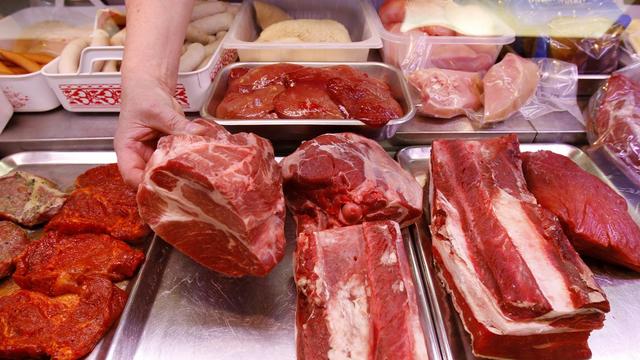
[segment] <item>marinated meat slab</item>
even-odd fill
[[[297,348],[298,358],[307,360],[326,359],[427,359],[427,352],[419,314],[413,281],[398,224],[391,221],[380,221],[316,232],[300,233],[296,252],[295,279],[298,290],[297,313]]]
[[[599,179],[585,171],[567,157],[547,151],[531,153],[523,153],[523,169],[529,190],[533,193],[539,203],[559,218],[565,232],[578,252],[596,258],[627,267],[640,272],[640,229],[629,213],[626,200]]]
[[[125,241],[136,243],[143,239],[149,232],[149,228],[144,223],[139,215],[136,200],[136,190],[125,183],[120,174],[116,164],[109,164],[90,169],[76,179],[76,187],[65,204],[59,212],[47,225],[44,229],[69,234],[93,233],[100,234],[106,234]]]
[[[65,193],[59,190],[58,186],[52,182],[44,178],[28,173],[20,171],[16,171],[0,178],[0,191],[3,195],[0,198],[0,218],[7,219],[27,227],[32,227],[46,222],[54,216],[60,209],[63,205],[67,197]]]
[[[266,275],[284,256],[284,219],[285,211],[280,168],[275,160],[272,146],[269,141],[252,134],[242,133],[232,135],[222,127],[204,120],[196,120],[199,124],[208,127],[208,132],[200,136],[190,135],[173,135],[162,138],[147,165],[145,175],[137,196],[141,216],[160,237],[197,262],[206,267],[230,276]]]
[[[640,186],[640,85],[625,76],[618,74],[614,74],[608,80],[605,87],[597,92],[592,98],[589,105],[589,115],[587,119],[587,129],[589,134],[593,139],[593,146],[598,147],[603,147],[609,150],[613,155],[614,160],[623,172]]]
[[[356,224],[366,221],[387,220],[394,220],[405,226],[411,223],[422,214],[422,189],[418,183],[389,156],[377,142],[352,133],[339,133],[337,134],[324,134],[302,144],[295,152],[283,159],[282,170],[287,204],[294,215],[300,232],[307,229],[314,231]]]
[[[609,304],[588,267],[584,264],[567,239],[557,218],[538,204],[527,188],[522,171],[518,140],[514,135],[485,140],[440,140],[433,143],[431,157],[431,227],[433,254],[439,273],[451,295],[465,327],[471,333],[474,355],[500,358],[561,359],[582,359],[591,356],[587,341],[590,331],[603,327],[604,315],[609,309]]]
[[[229,74],[227,92],[223,100],[215,108],[209,108],[210,112],[223,119],[268,119],[272,118],[293,119],[357,119],[373,127],[383,127],[388,121],[402,117],[403,111],[399,103],[393,98],[389,86],[383,81],[370,77],[365,73],[345,65],[319,68],[305,67],[299,65],[282,63],[257,67],[252,69],[240,68],[233,69]]]
[[[19,226],[9,221],[0,221],[0,280],[5,277],[9,276],[13,272],[15,263],[14,259],[30,244],[25,231]]]
[[[52,232],[48,232],[40,239],[31,243],[27,248],[16,260],[16,270],[12,279],[22,288],[41,292],[48,295],[53,296],[77,292],[78,280],[86,275],[103,277],[111,281],[116,282],[132,277],[144,259],[144,255],[140,250],[132,248],[124,242],[108,235],[94,234],[86,234],[68,235]]]
[[[80,291],[75,294],[69,294],[57,297],[49,297],[38,292],[19,290],[11,295],[0,297],[0,358],[50,358],[56,360],[68,360],[81,358],[90,352],[120,315],[126,302],[126,293],[115,286],[108,279],[87,277],[82,280]]]

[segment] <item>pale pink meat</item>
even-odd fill
[[[441,118],[451,118],[456,116],[463,115],[468,111],[479,110],[482,106],[482,80],[480,74],[476,73],[431,68],[413,72],[408,77],[409,82],[420,91],[422,102],[420,111],[425,115]]]

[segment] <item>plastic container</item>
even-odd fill
[[[87,26],[89,30],[94,19],[97,7],[88,6],[65,8],[62,1],[56,1],[56,5],[52,7],[36,7],[24,9],[4,18],[0,19],[0,48],[12,49],[17,45],[23,31],[27,27],[38,22],[54,20],[61,21],[74,26]],[[49,86],[41,70],[33,73],[21,75],[0,75],[0,89],[12,104],[15,112],[38,112],[47,111],[57,107],[61,104]],[[60,51],[64,45],[63,41],[58,42],[51,42],[47,45],[54,51]]]
[[[0,133],[2,132],[14,113],[13,107],[7,98],[1,90],[0,93]]]
[[[512,34],[501,36],[429,36],[425,34],[420,36],[430,45],[421,55],[426,57],[425,62],[431,64],[431,67],[468,71],[484,71],[494,64],[504,45],[512,43],[516,37]],[[373,0],[374,6],[367,7],[367,14],[383,42],[382,57],[384,62],[399,68],[410,50],[412,40],[410,35],[393,33],[385,29],[376,10],[383,2]],[[483,55],[487,54],[492,61],[484,61],[473,63],[467,59],[475,53]]]
[[[371,49],[378,49],[382,47],[382,42],[374,29],[371,20],[366,14],[371,4],[362,0],[337,0],[317,2],[289,0],[268,0],[267,2],[283,9],[294,19],[331,19],[340,22],[348,29],[352,43],[285,43],[281,42],[259,43],[254,42],[261,31],[256,23],[252,1],[245,1],[237,17],[238,21],[231,28],[227,36],[225,47],[231,49],[237,49],[240,61],[245,62],[313,61],[366,62]]]

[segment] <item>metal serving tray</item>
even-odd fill
[[[592,332],[589,343],[594,359],[640,359],[640,298],[640,275],[631,271],[602,263],[595,260],[586,259],[587,263],[594,273],[597,281],[606,294],[611,306],[611,311],[607,314],[603,329]],[[424,205],[425,215],[411,230],[422,246],[417,246],[417,253],[423,275],[428,299],[443,358],[447,360],[466,359],[475,359],[471,351],[471,342],[448,296],[435,272],[431,255],[431,241],[427,226],[429,219],[428,197],[425,193]],[[640,192],[635,188],[621,187],[619,181],[625,181],[624,176],[619,176],[612,167],[599,167],[582,151],[574,146],[562,144],[521,144],[521,151],[549,150],[569,157],[581,167],[596,176],[615,189],[627,199],[636,222],[640,219],[637,210],[640,203]],[[409,171],[423,185],[427,184],[430,153],[430,146],[404,148],[396,155],[401,166]]]
[[[375,62],[362,62],[346,63],[348,65],[366,73],[370,76],[383,80],[389,84],[393,96],[398,100],[404,111],[404,116],[390,121],[383,127],[374,129],[357,120],[311,119],[271,119],[257,120],[235,119],[220,119],[215,117],[214,111],[209,111],[216,108],[226,94],[228,77],[231,70],[240,67],[252,68],[276,63],[272,62],[240,62],[225,67],[218,73],[212,84],[206,101],[201,110],[201,116],[207,119],[213,120],[226,127],[233,132],[241,131],[252,132],[275,141],[282,140],[302,140],[311,138],[327,132],[339,132],[346,131],[355,132],[377,140],[384,140],[393,136],[400,125],[412,119],[416,111],[411,98],[407,84],[401,72],[397,69],[387,64]],[[298,64],[310,67],[324,67],[346,64],[336,62],[290,62],[294,64]]]

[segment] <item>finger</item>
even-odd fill
[[[207,128],[203,126],[188,120],[182,115],[174,111],[163,117],[158,117],[157,120],[150,124],[152,128],[165,134],[176,135],[182,134],[197,135],[206,132]]]
[[[142,181],[146,164],[146,159],[140,154],[144,154],[144,152],[139,152],[135,147],[136,142],[126,137],[126,136],[116,136],[114,142],[114,147],[116,151],[118,166],[122,176],[126,183],[137,188],[137,187]]]

